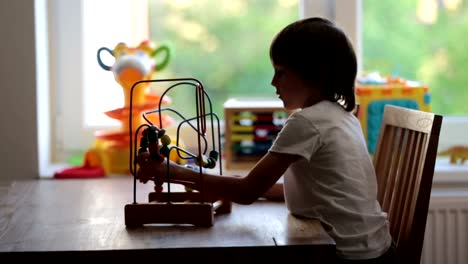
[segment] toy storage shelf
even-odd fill
[[[278,99],[243,99],[231,98],[224,103],[225,130],[224,135],[224,159],[225,168],[229,170],[250,170],[263,155],[267,152],[280,129],[283,125],[288,115],[287,111],[284,109],[282,101]]]

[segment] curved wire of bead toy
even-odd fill
[[[133,203],[136,204],[136,185],[138,176],[137,166],[141,166],[147,164],[158,164],[166,160],[169,165],[169,158],[172,151],[176,151],[179,158],[184,159],[193,159],[195,164],[199,166],[200,180],[200,192],[203,201],[203,195],[202,168],[207,168],[211,169],[216,167],[218,159],[221,154],[221,137],[219,117],[214,113],[211,100],[200,81],[194,78],[175,78],[171,79],[142,80],[137,82],[131,87],[130,98],[129,130],[130,136],[130,155],[129,159],[130,167],[130,171],[134,178],[133,199]],[[156,109],[143,113],[142,116],[147,123],[139,126],[133,135],[132,120],[133,92],[141,83],[157,83],[160,82],[177,82],[165,90]],[[171,108],[161,108],[162,100],[167,93],[180,85],[189,85],[195,87],[195,98],[196,116],[191,118],[186,118],[179,112]],[[181,126],[185,124],[189,125],[197,133],[198,145],[198,153],[194,154],[184,149],[179,146],[179,134]],[[169,111],[179,116],[183,121],[178,124],[176,136],[176,144],[171,146],[171,139],[164,128],[161,113],[165,111]],[[207,156],[208,143],[206,136],[207,127],[206,122],[207,117],[211,120],[212,149]],[[154,125],[146,116],[150,114],[159,114],[159,126]],[[162,192],[162,182],[154,178],[156,192]],[[217,145],[218,151],[216,148],[214,125],[215,119],[217,123]],[[169,166],[167,166],[166,176],[168,183],[171,183]],[[219,172],[222,176],[222,162],[219,158]],[[140,147],[137,149],[138,136],[141,134]],[[168,202],[170,202],[170,184],[168,184]],[[209,112],[206,111],[205,97],[208,101]],[[196,120],[196,126],[190,122]],[[147,179],[141,181],[146,183]]]

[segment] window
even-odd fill
[[[122,106],[124,101],[122,89],[114,79],[112,72],[105,71],[98,65],[96,54],[101,47],[112,49],[120,42],[124,42],[134,48],[143,40],[149,39],[158,45],[169,45],[172,54],[168,67],[155,74],[155,78],[169,78],[192,77],[202,81],[214,104],[214,110],[222,119],[223,113],[222,106],[229,96],[246,97],[256,96],[263,97],[276,97],[270,82],[273,73],[269,60],[268,47],[273,36],[282,26],[298,18],[298,0],[255,1],[235,0],[176,1],[164,0],[137,1],[125,0],[82,0],[68,3],[58,0],[50,0],[53,4],[51,12],[56,15],[51,19],[56,30],[52,37],[53,41],[59,47],[56,66],[57,74],[54,86],[57,87],[55,139],[56,150],[54,160],[65,161],[74,156],[79,157],[93,144],[95,130],[115,129],[120,123],[108,117],[104,113]],[[171,108],[177,109],[184,108],[195,109],[192,97],[187,95],[187,89],[173,89],[169,95],[172,100]],[[106,65],[112,65],[114,58],[103,52],[101,56]],[[161,86],[153,85],[152,89],[161,94]],[[264,23],[265,16],[272,23]],[[199,16],[201,9],[204,16]]]
[[[223,102],[229,96],[236,96],[253,91],[262,96],[271,92],[270,80],[271,75],[267,50],[272,34],[294,18],[318,15],[330,18],[343,28],[351,39],[362,62],[359,66],[361,70],[378,70],[385,74],[397,73],[406,78],[427,82],[433,92],[433,110],[445,115],[439,149],[458,144],[466,144],[468,139],[464,131],[468,130],[468,110],[462,103],[468,99],[464,87],[460,86],[464,79],[450,79],[442,74],[448,71],[438,71],[441,64],[448,68],[448,52],[454,49],[462,51],[462,47],[454,45],[464,41],[447,38],[464,36],[446,28],[453,23],[459,23],[455,30],[464,30],[461,19],[467,2],[430,0],[410,1],[400,0],[400,4],[360,0],[335,1],[313,0],[242,1],[238,0],[217,1],[212,6],[208,0],[202,1],[179,0],[175,1],[152,0],[144,1],[118,0],[83,0],[67,2],[56,0],[49,0],[49,10],[51,69],[54,110],[54,155],[52,160],[61,162],[77,151],[85,151],[92,143],[94,130],[115,127],[116,123],[106,117],[103,112],[121,106],[122,94],[111,73],[102,70],[97,64],[96,53],[100,47],[113,48],[120,40],[134,46],[145,37],[155,40],[157,44],[168,43],[173,49],[173,56],[168,67],[156,76],[162,78],[186,75],[200,79],[217,102]],[[419,2],[437,3],[438,22],[446,24],[426,24],[419,17]],[[436,33],[438,42],[432,45],[444,46],[447,50],[425,51],[422,47]],[[401,20],[419,25],[419,34],[408,34],[408,27],[397,24]],[[208,16],[200,16],[200,10],[211,12],[214,7],[217,12],[213,14],[216,23],[207,23]],[[181,94],[173,93],[173,108],[179,103],[185,104]],[[248,47],[240,41],[239,32],[250,35]],[[449,63],[462,62],[465,54],[461,52]],[[460,72],[464,68],[461,63],[459,67],[451,66],[451,74]],[[252,54],[252,61],[240,59],[242,54]],[[90,38],[85,28],[92,28],[97,34]],[[451,11],[450,3],[459,3],[457,11]],[[175,26],[183,24],[188,31],[179,31]],[[264,15],[249,18],[254,10]],[[230,27],[228,36],[221,28],[226,25]],[[417,59],[407,59],[409,55],[418,54]],[[415,61],[422,62],[422,68],[416,68]],[[390,18],[378,20],[383,13]],[[254,43],[258,35],[262,36],[260,42]],[[272,24],[263,22],[266,15]],[[206,38],[205,42],[200,42],[200,36]],[[229,52],[226,60],[222,52]],[[458,106],[452,108],[452,99]],[[99,96],[97,91],[106,91]],[[88,104],[98,98],[92,106]],[[264,65],[256,64],[265,61]],[[219,104],[216,111],[220,112]],[[429,27],[432,31],[427,33]]]
[[[441,1],[433,0],[408,1],[402,0],[389,2],[385,1],[376,2],[369,0],[363,0],[363,61],[364,69],[370,71],[377,70],[386,75],[400,76],[407,79],[421,81],[429,85],[432,96],[431,104],[434,111],[446,115],[468,115],[466,104],[468,100],[468,93],[465,86],[468,81],[468,77],[463,69],[468,68],[468,55],[465,48],[460,43],[465,42],[468,23],[465,18],[468,13],[468,7],[466,2],[445,0]]]
[[[424,83],[428,86],[431,97],[431,110],[444,116],[443,126],[439,146],[439,152],[455,145],[467,145],[468,141],[465,131],[468,127],[468,109],[466,105],[468,98],[468,93],[465,87],[468,80],[465,70],[468,66],[468,56],[460,43],[464,43],[468,24],[465,18],[468,13],[468,6],[466,1],[434,0],[417,0],[412,1],[400,0],[391,2],[362,0],[362,53],[363,69],[369,71],[378,71],[384,75],[400,77]],[[437,162],[439,166],[445,166],[449,164],[449,157],[440,157]]]
[[[111,129],[119,126],[118,122],[106,116],[104,112],[117,108],[123,104],[123,94],[121,88],[115,81],[112,72],[104,71],[97,62],[97,52],[99,48],[104,47],[111,49],[119,42],[124,42],[130,45],[136,45],[140,40],[148,38],[147,2],[143,1],[119,0],[85,0],[73,1],[49,0],[47,15],[49,22],[49,34],[51,61],[51,79],[54,124],[52,130],[53,138],[52,161],[59,162],[65,162],[72,156],[80,157],[86,149],[92,145],[95,131],[101,129]],[[103,56],[104,63],[112,65],[113,59],[110,55],[107,57]]]

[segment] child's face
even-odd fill
[[[273,67],[275,72],[271,83],[276,89],[276,93],[283,102],[285,109],[292,110],[307,107],[308,102],[316,101],[315,98],[317,96],[315,90],[310,87],[304,83],[296,73],[282,66],[273,64]]]

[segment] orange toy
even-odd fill
[[[107,130],[97,131],[95,134],[96,139],[93,145],[85,154],[83,166],[69,168],[55,173],[56,178],[98,177],[113,174],[129,174],[128,162],[129,152],[129,120],[132,120],[132,127],[136,128],[145,122],[142,115],[143,112],[156,108],[161,100],[161,104],[166,105],[171,103],[171,99],[166,96],[160,100],[162,96],[150,93],[150,83],[141,84],[131,95],[131,88],[137,82],[151,79],[156,71],[160,71],[166,67],[170,58],[170,48],[164,44],[155,49],[154,43],[147,41],[143,41],[136,47],[129,47],[124,43],[118,43],[113,50],[105,47],[100,48],[97,52],[97,60],[102,69],[108,71],[112,71],[115,79],[123,89],[125,102],[123,107],[104,112],[109,117],[117,120],[122,124],[117,130]],[[115,63],[111,66],[104,64],[101,58],[101,53],[105,51],[115,58]],[[174,121],[170,116],[162,115],[162,125],[166,127],[170,126]],[[159,115],[150,115],[146,118],[153,122],[159,124]],[[129,118],[130,101],[133,102],[132,118]],[[161,61],[156,64],[156,57],[162,57]]]
[[[439,152],[437,156],[448,156],[450,159],[450,164],[464,164],[468,159],[468,146],[459,145],[455,145],[455,146],[450,147],[447,149]]]

